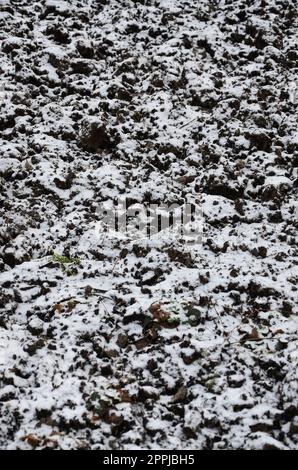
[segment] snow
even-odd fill
[[[88,2],[48,0],[19,2],[1,1],[0,104],[0,448],[5,449],[267,449],[297,449],[298,384],[296,218],[297,105],[291,101],[288,92],[296,74],[297,15],[294,1],[245,2],[170,0]],[[203,212],[203,230],[198,243],[187,244],[170,230],[149,239],[104,231],[98,208],[112,209],[120,199],[129,198],[131,211],[150,203],[162,205],[193,203]],[[60,262],[54,254],[68,257],[69,263]]]

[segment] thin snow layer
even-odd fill
[[[32,1],[2,0],[0,14],[1,36],[0,69],[0,158],[1,221],[0,237],[0,447],[4,449],[294,449],[298,447],[297,359],[297,265],[295,255],[297,136],[297,6],[295,0],[222,0],[214,1],[162,0]],[[117,201],[120,196],[128,198],[130,205],[152,202],[158,204],[194,202],[203,210],[205,234],[201,243],[192,245],[167,237],[128,240],[102,231],[97,209]],[[71,258],[72,265],[53,253]]]

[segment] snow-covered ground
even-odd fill
[[[71,0],[0,0],[0,203],[0,449],[272,449],[298,449],[297,367],[298,363],[297,312],[296,204],[298,139],[297,119],[298,93],[298,30],[297,7],[295,0]],[[129,205],[195,203],[205,215],[203,242],[188,244],[169,236],[131,239],[103,232],[98,210],[117,202],[120,197],[128,199]]]

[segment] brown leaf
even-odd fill
[[[255,341],[255,339],[259,339],[259,335],[257,329],[255,328],[253,328],[251,333],[250,335],[250,339],[254,339]]]
[[[110,350],[105,350],[105,354],[110,358],[114,358],[119,356],[119,354],[117,350],[112,349]]]
[[[24,440],[30,445],[33,447],[37,447],[40,443],[41,441],[36,435],[30,434],[26,436],[25,436]]]
[[[135,342],[135,345],[138,350],[143,349],[149,345],[150,343],[150,341],[145,337],[143,337],[141,338]]]
[[[101,417],[99,415],[95,414],[93,415],[92,415],[90,419],[91,421],[91,422],[95,423],[101,420]]]
[[[241,342],[250,341],[255,341],[260,340],[259,334],[256,328],[254,327],[251,332],[252,333],[247,333],[241,338]]]
[[[156,303],[158,304],[152,304],[150,309],[154,319],[160,322],[162,322],[167,321],[170,317],[170,313],[166,311],[163,309],[162,308],[160,303]]]
[[[285,333],[284,330],[280,329],[279,329],[273,332],[274,337],[275,335],[284,334]]]
[[[187,184],[191,183],[195,180],[195,176],[193,175],[184,175],[180,177],[179,176],[178,181],[181,183],[186,185]]]
[[[122,423],[123,421],[123,417],[121,416],[116,415],[115,413],[111,413],[108,418],[109,423],[118,425]]]
[[[63,309],[63,305],[58,303],[59,304],[55,304],[54,308],[55,312],[59,313],[59,314],[61,313]]]
[[[146,334],[146,338],[150,341],[154,342],[157,339],[159,330],[160,329],[159,324],[155,323],[153,323],[151,327],[147,329]]]
[[[129,394],[127,390],[121,389],[118,391],[121,401],[124,402],[131,403],[133,400],[131,396]]]

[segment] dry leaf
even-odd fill
[[[141,338],[135,342],[135,345],[138,350],[143,349],[149,345],[150,343],[150,341],[145,337],[143,337]]]
[[[55,312],[59,313],[59,314],[61,313],[63,309],[63,305],[58,303],[59,304],[55,304],[54,308]]]
[[[191,183],[195,180],[195,176],[193,175],[184,175],[178,178],[179,183],[186,184],[184,185]]]
[[[131,396],[129,395],[128,391],[124,390],[125,389],[121,389],[118,391],[121,401],[124,402],[131,403],[133,401]]]
[[[275,335],[284,334],[285,333],[284,330],[280,329],[279,329],[273,332],[274,337]]]
[[[170,317],[170,313],[162,309],[161,304],[157,303],[159,304],[153,304],[150,309],[154,319],[160,322],[162,322],[167,321]]]
[[[250,341],[256,341],[260,339],[259,334],[256,328],[254,327],[251,332],[246,334],[241,338],[241,342]]]
[[[101,417],[98,415],[94,415],[96,414],[92,415],[90,419],[91,421],[91,422],[95,423],[101,420]]]
[[[35,447],[39,445],[41,441],[40,440],[38,437],[32,434],[28,434],[30,435],[25,436],[24,440],[30,445],[33,447]]]
[[[108,418],[108,421],[112,424],[118,425],[122,423],[123,419],[123,417],[121,416],[116,415],[115,413],[111,413]]]

